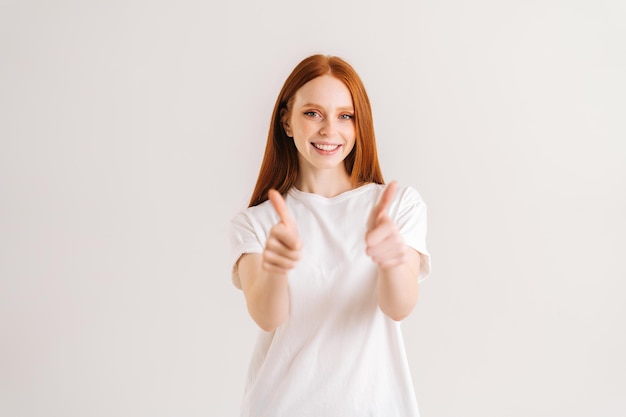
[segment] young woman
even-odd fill
[[[233,282],[244,293],[249,313],[260,328],[250,367],[241,416],[268,417],[411,417],[419,415],[401,333],[400,321],[410,313],[418,299],[418,283],[430,273],[430,260],[426,247],[426,207],[417,191],[410,187],[399,187],[394,181],[385,187],[378,161],[370,103],[360,78],[350,65],[338,57],[315,55],[301,61],[287,79],[276,101],[261,169],[249,206],[234,217],[231,225]]]

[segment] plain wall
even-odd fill
[[[243,296],[230,282],[227,227],[232,215],[247,204],[258,172],[274,100],[286,76],[301,59],[313,53],[336,54],[351,62],[362,77],[372,101],[384,178],[417,187],[429,206],[429,246],[433,259],[433,275],[423,284],[420,302],[403,327],[422,417],[626,416],[626,310],[626,269],[623,258],[626,247],[626,7],[622,1],[336,1],[301,2],[286,1],[0,1],[0,415],[13,417],[158,416],[236,416],[256,329],[246,311]]]

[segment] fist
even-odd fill
[[[296,222],[288,211],[285,201],[278,191],[271,189],[268,194],[271,203],[281,220],[270,231],[262,256],[262,266],[265,271],[277,274],[285,274],[296,266],[297,262],[301,257],[302,242],[300,240]]]
[[[407,247],[400,233],[398,228],[389,216],[387,212],[388,207],[393,200],[397,189],[397,184],[394,180],[386,187],[380,200],[373,208],[368,220],[367,232],[365,237],[366,243],[366,253],[380,268],[387,269],[392,268],[406,262],[407,258]]]

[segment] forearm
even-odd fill
[[[419,293],[418,279],[420,256],[418,252],[409,249],[409,253],[405,262],[390,268],[379,267],[379,272],[377,289],[378,301],[379,306],[384,313],[395,321],[399,321],[407,317],[416,305]]]
[[[246,296],[246,300],[249,312],[252,317],[261,328],[266,331],[271,331],[277,328],[287,319],[289,311],[289,291],[286,276],[270,276],[267,274],[261,274],[265,276],[257,281]]]
[[[250,254],[243,257],[240,261],[238,267],[249,313],[255,322],[265,331],[272,331],[282,324],[288,316],[290,303],[288,281],[286,273],[270,273],[262,269],[259,255],[254,255]]]

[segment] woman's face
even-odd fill
[[[338,170],[344,176],[346,172],[343,161],[353,148],[355,144],[354,106],[350,92],[344,83],[335,77],[328,75],[324,75],[310,81],[304,85],[296,92],[288,119],[283,122],[283,126],[288,136],[292,137],[299,154],[300,170],[301,175],[320,170]]]

